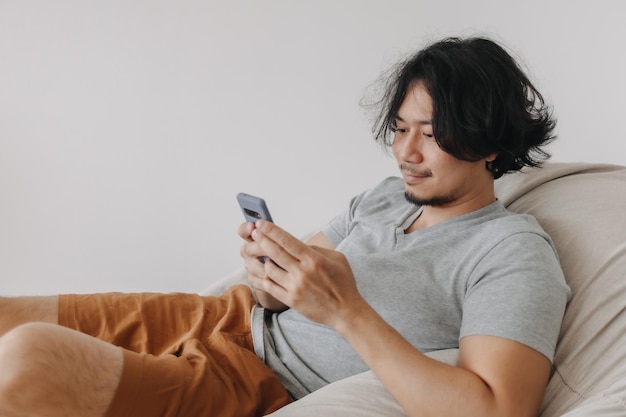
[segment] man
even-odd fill
[[[569,294],[551,241],[531,217],[508,213],[495,198],[493,180],[504,173],[539,164],[544,156],[540,148],[552,139],[554,124],[537,91],[503,48],[486,39],[447,39],[430,45],[402,65],[388,86],[375,132],[378,140],[392,149],[403,177],[389,179],[353,199],[348,210],[304,244],[271,222],[243,223],[238,232],[245,241],[241,252],[256,299],[246,286],[235,287],[220,299],[193,295],[119,294],[4,300],[0,307],[1,332],[6,332],[0,341],[0,411],[5,415],[147,416],[262,415],[333,381],[371,369],[410,415],[536,416],[549,375],[560,324]],[[427,358],[423,352],[459,347],[459,367],[453,367]],[[20,324],[33,321],[59,323],[76,331],[52,324]]]

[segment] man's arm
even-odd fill
[[[508,339],[490,336],[467,336],[460,341],[460,367],[453,367],[428,358],[422,354],[381,318],[359,293],[349,263],[341,253],[323,248],[311,247],[303,244],[271,223],[260,222],[254,239],[277,264],[268,263],[263,266],[268,279],[259,281],[258,285],[275,298],[297,310],[311,320],[328,325],[340,333],[353,347],[410,416],[535,416],[540,405],[550,372],[550,361],[535,350]]]
[[[543,396],[550,372],[550,362],[546,357],[533,349],[512,340],[491,336],[468,336],[461,339],[459,351],[459,367],[453,367],[424,356],[391,327],[368,305],[362,305],[354,310],[345,308],[345,315],[334,321],[333,326],[353,347],[410,416],[536,416]]]

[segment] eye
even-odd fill
[[[391,132],[396,133],[404,133],[408,132],[408,128],[405,126],[400,126],[398,125],[399,121],[398,119],[395,119],[391,122],[390,127]],[[401,123],[403,122],[401,121],[400,121]]]
[[[407,128],[403,126],[398,126],[398,125],[397,121],[394,121],[390,127],[390,130],[394,133],[404,133],[408,132],[408,128]]]

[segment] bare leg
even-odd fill
[[[66,416],[71,417],[103,417],[113,398],[122,374],[123,360],[121,349],[92,337],[54,324],[38,323],[30,323],[15,327],[0,338],[0,415],[4,417]]]
[[[58,323],[58,296],[47,296],[45,297],[18,297],[12,298],[0,297],[0,336],[19,325],[31,322],[42,322],[56,324]]]

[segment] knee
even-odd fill
[[[49,338],[49,334],[54,326],[46,323],[31,322],[16,326],[0,337],[0,360],[11,360],[21,357],[21,352],[32,353],[31,351],[36,349],[45,350],[45,345],[41,345]]]
[[[17,397],[16,393],[37,382],[42,370],[42,365],[50,361],[46,356],[50,355],[46,341],[51,325],[40,323],[28,323],[16,327],[0,337],[0,404],[7,406]]]

